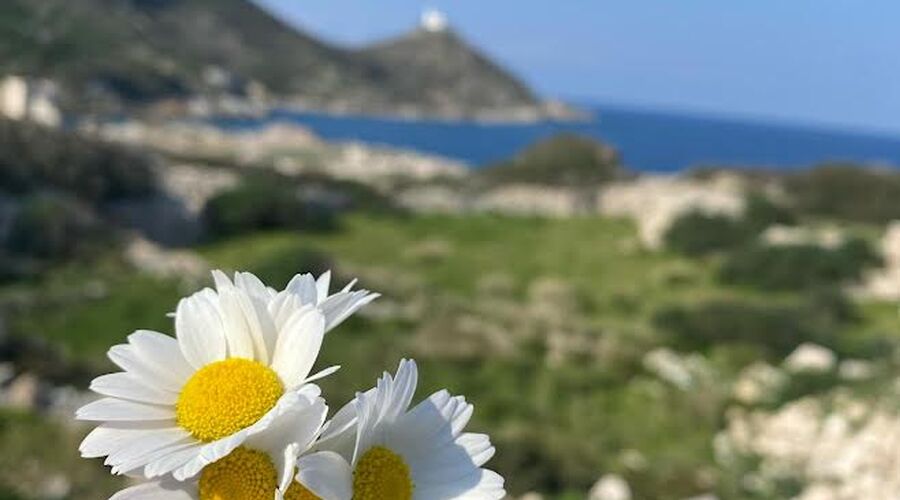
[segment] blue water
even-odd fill
[[[290,121],[306,125],[324,138],[334,140],[352,140],[411,149],[465,161],[475,168],[508,158],[537,140],[565,131],[586,135],[614,145],[621,153],[625,164],[637,170],[670,172],[697,166],[722,166],[765,167],[786,169],[804,167],[827,161],[850,161],[900,166],[900,138],[757,122],[744,122],[679,114],[638,111],[612,107],[600,107],[596,110],[598,119],[587,123],[488,124],[467,122],[418,121],[352,116],[337,116],[315,113],[275,112],[263,120],[231,119],[217,120],[218,124],[232,128],[254,127],[269,121]]]

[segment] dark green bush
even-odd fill
[[[676,219],[666,233],[664,238],[667,247],[682,254],[693,256],[700,256],[715,252],[735,249],[751,243],[767,228],[773,225],[790,225],[795,223],[795,218],[792,212],[761,195],[752,194],[747,197],[745,210],[741,217],[733,217],[721,214],[709,214],[698,211],[689,212]]]
[[[736,247],[744,244],[756,237],[756,233],[740,221],[731,216],[716,214],[708,214],[700,212],[689,212],[675,220],[665,234],[665,241],[667,248],[686,255],[699,256]]]
[[[84,254],[91,249],[99,248],[113,239],[113,232],[100,221],[89,208],[71,197],[63,195],[42,193],[24,199],[12,222],[10,232],[4,246],[12,253],[40,259],[53,260],[62,260]]]
[[[314,206],[302,200],[296,186],[270,178],[261,177],[248,179],[233,189],[223,192],[208,201],[203,214],[212,235],[216,237],[227,236],[267,229],[298,229],[318,231],[332,229],[336,223],[333,211],[324,208]]]
[[[156,190],[156,180],[152,160],[148,155],[119,146],[83,138],[73,133],[44,128],[31,124],[0,120],[0,191],[22,194],[38,190],[53,189],[67,193],[92,204],[123,198],[143,196]]]
[[[875,223],[884,223],[900,218],[900,173],[893,171],[872,169],[850,164],[832,164],[789,175],[785,182],[786,191],[800,213],[808,215],[852,221]]]
[[[478,172],[478,177],[489,184],[497,184],[518,182],[568,186],[588,186],[606,183],[619,177],[624,173],[619,157],[615,150],[592,139],[568,133],[564,133],[539,142],[527,148],[510,161],[491,166]]]
[[[715,346],[731,344],[751,346],[778,357],[785,356],[803,342],[811,342],[830,347],[835,347],[837,330],[849,313],[830,309],[834,303],[812,299],[800,304],[772,304],[733,299],[718,299],[691,305],[680,305],[667,307],[655,313],[654,322],[661,330],[671,333],[673,345],[688,350],[705,350]],[[841,308],[853,307],[846,301]]]
[[[776,225],[794,225],[797,221],[797,217],[791,210],[784,206],[776,203],[762,195],[754,193],[749,195],[746,200],[745,211],[741,219],[747,230],[759,234],[771,226]]]
[[[771,246],[763,244],[755,244],[731,253],[723,263],[719,273],[720,279],[725,283],[743,285],[766,290],[802,290],[816,287],[831,286],[859,279],[866,268],[879,265],[881,260],[877,253],[865,240],[853,239],[836,248],[826,248],[816,245],[787,245]]]

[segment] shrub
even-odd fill
[[[512,160],[485,168],[478,173],[479,177],[490,184],[512,183],[517,182],[569,186],[597,185],[613,180],[621,176],[623,172],[618,155],[614,149],[589,138],[567,133],[558,135],[539,142],[524,150]]]
[[[897,202],[900,197],[900,174],[894,171],[869,169],[849,164],[830,164],[794,174],[787,177],[785,187],[799,212],[809,215],[833,218],[850,221],[877,223],[883,223],[900,218],[900,206]]]
[[[303,201],[300,197],[296,186],[269,178],[249,178],[233,189],[219,194],[208,201],[204,213],[204,217],[213,236],[226,236],[266,229],[291,229],[324,230],[333,228],[335,224],[334,213],[325,209],[318,209]]]
[[[93,204],[123,198],[143,196],[156,190],[156,182],[153,161],[148,155],[119,146],[83,138],[73,133],[48,129],[32,124],[0,120],[0,190],[21,194],[49,188],[65,192]]]
[[[707,214],[702,212],[694,211],[681,216],[674,221],[665,234],[665,242],[667,247],[679,253],[692,256],[698,256],[739,246],[753,239],[757,235],[740,221],[730,216],[718,214]]]
[[[112,232],[103,225],[90,209],[72,198],[64,195],[42,193],[25,198],[14,218],[5,245],[10,252],[34,258],[50,260],[60,260],[77,256],[93,248],[97,248],[112,240]]]
[[[766,290],[802,290],[816,287],[831,286],[859,279],[866,268],[880,264],[880,257],[865,240],[853,239],[836,248],[826,248],[816,245],[808,244],[770,246],[762,244],[755,244],[730,254],[723,264],[719,272],[720,279],[726,283],[743,285]]]
[[[771,226],[776,225],[794,225],[797,221],[796,215],[786,207],[776,203],[765,196],[757,193],[752,193],[746,199],[745,206],[745,210],[742,217],[742,223],[746,226],[748,231],[758,235]]]
[[[667,248],[686,255],[698,256],[720,251],[730,250],[744,246],[755,240],[765,229],[775,224],[790,225],[795,223],[795,218],[792,212],[759,194],[751,194],[746,199],[744,212],[740,218],[721,214],[710,214],[699,211],[687,212],[676,219],[669,228],[664,236]]]
[[[672,341],[677,347],[689,350],[704,350],[721,344],[747,345],[779,357],[785,356],[803,342],[812,342],[831,347],[835,346],[837,329],[849,313],[842,311],[838,314],[828,307],[834,303],[812,299],[800,304],[772,304],[733,299],[719,299],[688,306],[680,305],[666,307],[656,313],[653,320],[656,326],[672,335]],[[848,302],[843,301],[842,308],[852,307]]]

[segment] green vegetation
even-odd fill
[[[835,164],[822,166],[785,177],[785,187],[798,212],[805,215],[829,218],[852,222],[885,223],[900,218],[900,206],[897,202],[900,197],[900,174],[889,169],[879,170],[848,164]]]
[[[0,120],[0,192],[19,194],[40,190],[53,189],[65,192],[93,205],[122,198],[137,197],[155,192],[156,184],[152,160],[148,155],[118,146],[81,138],[74,134],[6,120]]]
[[[282,286],[297,270],[335,267],[339,283],[358,275],[362,285],[385,293],[369,313],[353,318],[328,337],[319,365],[340,363],[344,369],[322,383],[335,407],[353,396],[353,390],[370,386],[381,371],[394,365],[403,354],[420,360],[422,376],[419,398],[443,386],[465,395],[477,405],[472,430],[490,432],[500,451],[492,465],[506,475],[513,494],[539,489],[561,499],[583,494],[603,471],[618,472],[628,479],[638,498],[678,499],[705,491],[739,491],[725,471],[713,472],[711,444],[729,397],[724,388],[745,365],[761,356],[776,361],[803,341],[815,341],[850,356],[885,351],[895,343],[887,310],[857,309],[839,296],[809,297],[789,290],[778,294],[720,284],[706,263],[669,254],[640,250],[630,222],[596,218],[556,220],[478,216],[389,216],[349,215],[335,232],[317,233],[276,230],[221,239],[199,250],[216,267],[256,271],[273,286]],[[110,369],[103,352],[137,327],[173,332],[165,313],[172,310],[179,295],[196,288],[126,272],[117,259],[105,259],[91,267],[66,266],[34,283],[0,288],[0,299],[32,291],[41,297],[34,305],[11,314],[8,330],[15,336],[42,336],[63,347],[69,361],[98,373]],[[681,391],[646,370],[641,361],[647,352],[662,346],[705,352],[710,379],[700,378],[698,390]],[[790,388],[792,394],[830,388],[830,380],[816,380]]]
[[[788,300],[777,303],[759,301],[714,299],[700,303],[663,309],[654,318],[660,329],[672,332],[674,345],[689,351],[707,351],[711,348],[734,344],[743,347],[750,347],[754,350],[776,360],[788,354],[801,343],[810,342],[835,348],[835,336],[844,319],[843,310],[830,308],[834,304],[812,301],[797,303]]]
[[[665,241],[667,248],[688,256],[701,256],[717,252],[736,249],[754,242],[763,231],[773,225],[790,225],[795,223],[795,217],[790,211],[760,195],[752,195],[747,198],[744,213],[739,218],[723,214],[710,214],[699,211],[691,211],[677,218],[665,234]]]
[[[799,290],[832,287],[861,279],[864,269],[880,266],[881,258],[865,239],[851,239],[834,248],[824,248],[818,245],[802,244],[770,246],[763,244],[754,244],[729,254],[726,258],[720,270],[720,278],[727,283],[750,286],[765,290]]]
[[[257,178],[245,181],[236,187],[224,192],[209,200],[205,208],[204,217],[212,234],[218,237],[230,236],[256,230],[273,229],[297,229],[320,230],[333,229],[335,222],[332,213],[323,209],[317,210],[301,199],[297,187],[291,184],[280,183],[273,179]]]
[[[527,148],[513,159],[478,171],[480,180],[488,184],[523,183],[577,187],[593,187],[622,177],[624,173],[617,151],[592,139],[568,133],[564,133],[539,142]]]
[[[96,249],[109,242],[112,237],[109,232],[90,210],[76,200],[61,195],[40,194],[30,196],[24,199],[22,205],[13,219],[5,247],[12,253],[35,258],[51,260],[60,260],[81,255],[92,249]]]
[[[75,500],[89,498],[107,498],[123,486],[122,478],[110,476],[98,462],[82,459],[77,450],[81,436],[51,419],[44,419],[28,413],[4,410],[0,414],[0,500],[38,500],[42,498],[58,498]],[[44,490],[55,481],[62,481],[57,492]]]

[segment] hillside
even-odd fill
[[[165,98],[183,99],[192,96],[244,96],[250,93],[251,83],[259,83],[275,99],[315,108],[381,113],[510,115],[541,111],[541,105],[526,87],[450,31],[431,33],[422,31],[362,50],[349,50],[324,43],[289,26],[247,0],[11,0],[0,4],[0,73],[52,78],[61,86],[65,106],[71,109],[103,109],[103,105],[155,102]]]
[[[532,106],[538,101],[533,93],[522,83],[470,46],[452,30],[431,31],[419,29],[409,34],[376,44],[360,52],[362,56],[383,70],[384,85],[389,101],[405,104],[426,103],[446,112],[453,112],[455,107],[462,103],[460,111],[464,113],[486,108],[498,108],[512,109]]]

